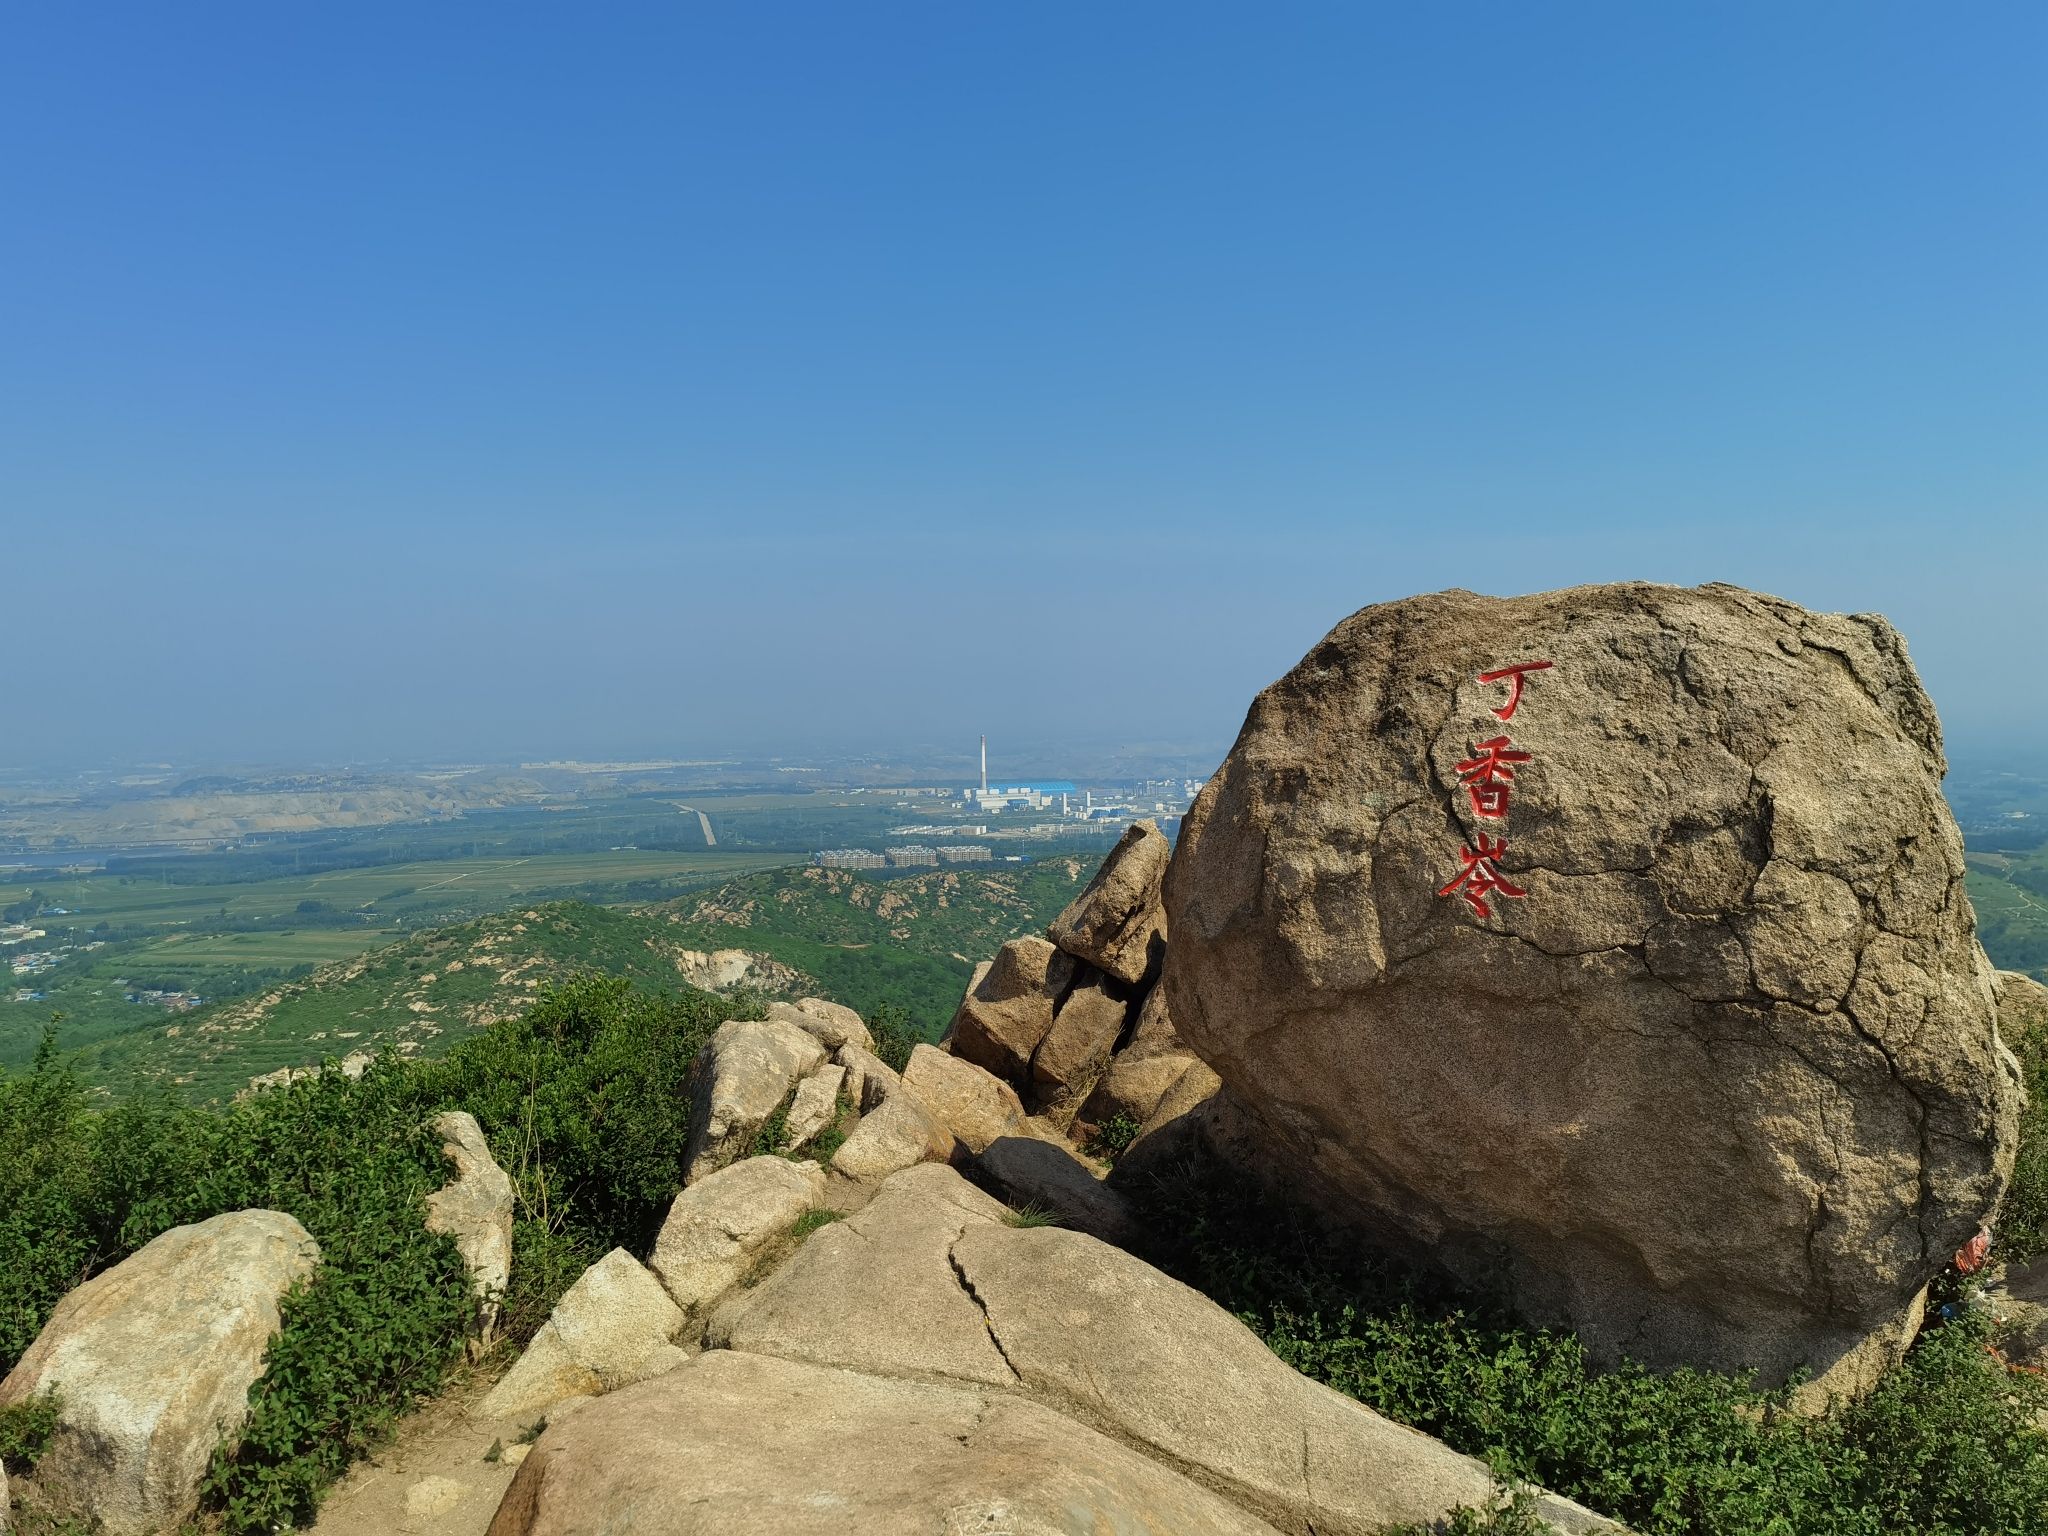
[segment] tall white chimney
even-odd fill
[[[986,738],[984,733],[980,738],[980,786],[982,794],[986,795],[988,790],[987,769]]]

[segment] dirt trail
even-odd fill
[[[309,1536],[483,1536],[527,1448],[521,1437],[531,1429],[530,1422],[487,1419],[476,1410],[493,1382],[481,1372],[461,1382],[403,1422],[394,1441],[371,1459],[352,1468],[325,1502]],[[494,1441],[502,1445],[500,1460],[485,1460]]]

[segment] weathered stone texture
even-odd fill
[[[1053,1025],[1055,1008],[1072,980],[1076,961],[1044,939],[1022,938],[1003,944],[989,969],[970,990],[960,1006],[944,1041],[952,1053],[972,1062],[996,1076],[1018,1084],[1027,1081],[1031,1057]]]
[[[200,1483],[216,1445],[246,1420],[249,1389],[263,1372],[267,1347],[280,1325],[279,1301],[295,1282],[313,1273],[320,1250],[297,1220],[280,1212],[250,1209],[169,1230],[64,1297],[30,1348],[0,1385],[0,1407],[55,1392],[61,1399],[59,1423],[37,1468],[37,1485],[57,1507],[76,1509],[112,1536],[136,1536],[176,1527],[196,1509]]]
[[[760,1253],[823,1201],[826,1175],[816,1162],[794,1162],[778,1156],[757,1156],[728,1166],[691,1186],[676,1197],[657,1237],[649,1267],[675,1304],[691,1312],[709,1305],[746,1275]]]
[[[901,1082],[946,1129],[972,1152],[977,1154],[998,1138],[1029,1133],[1026,1112],[1013,1088],[972,1063],[922,1043],[913,1049]]]
[[[449,1234],[456,1243],[484,1308],[483,1338],[488,1339],[495,1326],[500,1299],[510,1283],[516,1196],[510,1178],[495,1160],[475,1116],[463,1111],[451,1111],[436,1117],[431,1128],[443,1139],[442,1152],[456,1173],[448,1185],[427,1198],[427,1229]]]
[[[623,1249],[614,1249],[593,1265],[565,1292],[522,1356],[484,1399],[480,1410],[489,1418],[507,1418],[536,1413],[566,1398],[598,1395],[669,1370],[687,1357],[673,1342],[685,1315],[654,1276]]]
[[[1127,984],[1137,983],[1158,965],[1166,943],[1167,921],[1161,899],[1161,883],[1169,861],[1170,845],[1152,821],[1139,821],[1128,828],[1089,883],[1049,927],[1048,937],[1062,950]]]
[[[680,1372],[605,1400],[546,1432],[517,1474],[487,1536],[561,1536],[600,1531],[659,1536],[1066,1536],[1275,1536],[1272,1530],[1176,1472],[1040,1405],[983,1389],[882,1379],[846,1371],[723,1351],[700,1357]]]
[[[781,1019],[724,1022],[701,1050],[692,1068],[692,1111],[688,1146],[685,1153],[686,1183],[693,1182],[726,1165],[749,1148],[755,1134],[786,1100],[800,1079],[824,1062],[825,1048],[806,1030]]]
[[[1739,590],[1624,584],[1500,600],[1455,591],[1364,609],[1253,703],[1237,743],[1188,816],[1164,888],[1173,939],[1163,979],[1175,1027],[1260,1123],[1271,1151],[1335,1210],[1411,1242],[1468,1279],[1504,1284],[1528,1314],[1573,1323],[1600,1354],[1785,1372],[1803,1363],[1864,1379],[1872,1354],[1891,1355],[1920,1289],[1995,1206],[2014,1158],[2018,1074],[1994,1027],[1991,971],[1975,941],[1958,832],[1939,792],[1944,765],[1936,719],[1896,633],[1880,617],[1822,615]],[[1478,743],[1505,734],[1523,752],[1504,820],[1484,818],[1460,778]],[[1525,896],[1491,893],[1484,918],[1447,886],[1478,839],[1506,838],[1497,867]],[[1476,673],[1542,659],[1508,722],[1509,686]]]

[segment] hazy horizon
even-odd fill
[[[1959,753],[2043,750],[2035,616],[2048,572],[2048,181],[2040,176],[2048,11],[1731,5],[1704,12],[1601,3],[1568,9],[1138,6],[1001,13],[932,6],[542,15],[368,5],[325,16],[250,5],[16,15],[0,119],[15,152],[0,170],[0,605],[11,644],[0,765],[680,757],[738,743],[842,753],[972,739],[1229,744],[1251,697],[1363,604],[1453,586],[1507,594],[1610,579],[1740,583],[1823,610],[1884,612],[1902,631]]]

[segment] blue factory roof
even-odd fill
[[[1071,781],[1012,781],[1006,780],[997,785],[992,784],[992,788],[999,790],[1025,789],[1048,795],[1066,794],[1071,795],[1079,792]]]

